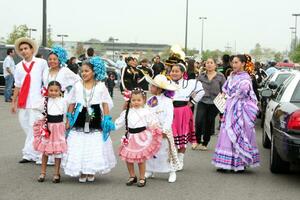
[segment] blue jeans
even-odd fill
[[[12,89],[14,81],[14,79],[13,75],[7,75],[5,78],[5,88],[4,93],[5,101],[11,100],[12,93]]]

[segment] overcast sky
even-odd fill
[[[171,44],[179,44],[184,46],[185,30],[185,10],[186,0],[83,0],[48,0],[48,24],[51,24],[55,35],[62,33],[70,35],[67,40],[83,41],[92,38],[96,38],[102,41],[106,40],[111,36],[118,38],[120,42],[158,43]],[[248,51],[253,48],[256,43],[260,43],[264,47],[273,48],[279,50],[285,50],[289,48],[291,37],[291,30],[288,28],[295,25],[295,18],[290,15],[293,13],[300,13],[300,0],[204,0],[189,0],[189,18],[188,47],[200,49],[201,39],[201,23],[198,17],[205,16],[208,18],[205,22],[204,32],[204,49],[218,49],[223,50],[228,45],[234,47],[236,42],[237,51],[241,52]],[[0,37],[6,37],[12,29],[14,25],[26,24],[30,27],[39,29],[38,31],[32,34],[34,38],[40,39],[42,27],[42,0],[0,0]],[[299,22],[298,36],[300,36],[300,17]],[[59,40],[55,36],[54,40]]]

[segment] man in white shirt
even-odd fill
[[[119,69],[123,69],[121,68],[126,67],[126,63],[123,59],[123,58],[122,54],[119,58],[119,59],[116,63],[116,64]]]
[[[4,61],[3,64],[3,73],[5,80],[5,88],[4,92],[5,102],[10,102],[12,101],[11,96],[12,98],[12,90],[14,79],[13,75],[15,67],[15,63],[13,59],[13,57],[15,54],[15,53],[14,49],[10,48],[8,49],[7,50],[7,56]]]
[[[38,45],[32,40],[28,38],[19,38],[15,43],[15,50],[18,55],[24,59],[16,65],[14,76],[15,82],[15,86],[11,109],[11,113],[16,113],[19,108],[19,121],[22,128],[26,135],[26,139],[25,144],[23,150],[23,157],[20,163],[25,163],[33,161],[37,161],[39,157],[39,153],[33,149],[33,125],[36,120],[42,117],[42,114],[36,109],[39,105],[42,100],[42,95],[41,95],[43,71],[48,68],[47,62],[42,59],[34,57],[38,51]]]

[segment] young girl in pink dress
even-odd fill
[[[125,125],[126,129],[126,132],[122,139],[122,143],[119,152],[119,157],[126,162],[130,177],[125,185],[130,186],[137,182],[137,178],[135,174],[134,163],[138,163],[139,171],[139,181],[137,185],[139,187],[143,187],[146,185],[145,172],[145,161],[153,157],[159,150],[162,139],[162,131],[156,127],[158,127],[158,122],[148,108],[144,108],[145,104],[146,96],[145,92],[141,89],[138,88],[131,91],[128,103],[127,109],[122,112],[120,116],[115,122],[116,127],[117,129]]]
[[[55,172],[53,178],[53,183],[60,183],[60,167],[62,155],[64,153],[67,151],[67,146],[65,136],[65,123],[63,122],[64,114],[66,113],[67,105],[66,101],[61,97],[61,86],[59,82],[55,81],[51,81],[48,85],[48,97],[44,97],[44,101],[42,106],[44,110],[43,111],[44,118],[35,122],[34,127],[34,140],[33,145],[35,150],[42,153],[42,158],[41,173],[38,179],[39,182],[44,182],[46,174],[47,163],[49,155],[53,155],[55,159]]]

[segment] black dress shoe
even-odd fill
[[[28,163],[32,161],[25,159],[23,159],[18,162],[20,163]]]
[[[137,183],[137,177],[136,176],[134,177],[130,177],[126,183],[127,186],[131,186],[135,183]]]

